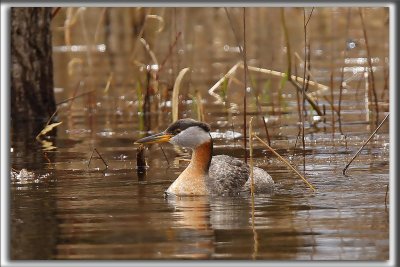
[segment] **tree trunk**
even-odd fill
[[[56,109],[53,87],[52,43],[50,26],[52,8],[27,8],[13,7],[11,10],[11,117],[14,122],[24,120],[42,120],[47,121]]]

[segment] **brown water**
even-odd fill
[[[58,119],[63,122],[57,129],[57,134],[48,139],[55,148],[51,149],[36,141],[32,132],[39,131],[41,126],[27,125],[13,125],[11,136],[11,162],[14,169],[26,168],[37,175],[36,179],[13,180],[11,186],[11,259],[257,259],[280,260],[387,260],[389,256],[389,204],[384,201],[389,180],[389,128],[387,122],[350,167],[347,176],[342,175],[342,169],[375,128],[374,113],[366,108],[363,72],[353,73],[355,67],[366,67],[364,47],[358,47],[348,55],[348,88],[344,91],[342,106],[342,134],[339,133],[338,120],[332,128],[330,104],[321,97],[320,106],[325,105],[326,119],[319,122],[314,127],[306,120],[305,158],[300,140],[295,144],[299,129],[296,94],[288,84],[279,92],[280,79],[270,79],[270,89],[266,89],[267,77],[255,75],[258,89],[248,93],[249,102],[247,122],[253,116],[255,132],[266,139],[261,117],[266,116],[272,146],[302,172],[305,161],[305,176],[318,189],[314,193],[258,141],[254,143],[255,164],[268,171],[276,182],[276,188],[272,194],[256,195],[253,202],[251,197],[222,197],[164,198],[163,193],[185,167],[190,156],[189,152],[163,144],[164,154],[158,145],[151,146],[146,152],[149,168],[145,175],[138,175],[136,168],[136,146],[132,143],[139,137],[165,129],[171,120],[171,104],[156,96],[152,100],[160,103],[160,108],[152,106],[149,114],[144,116],[140,113],[134,76],[144,74],[128,63],[126,53],[109,50],[91,53],[62,51],[60,33],[55,32],[55,53],[56,97],[59,102],[72,96],[79,81],[84,80],[78,94],[96,88],[96,96],[76,98],[71,108],[69,103],[62,104]],[[207,90],[236,62],[239,55],[224,51],[224,42],[233,46],[231,41],[226,41],[217,27],[212,34],[222,39],[214,42],[210,58],[199,60],[207,53],[201,48],[202,56],[188,50],[194,58],[181,57],[161,79],[167,84],[187,62],[192,62],[191,78],[182,94],[181,117],[198,118],[191,96],[197,88],[202,95],[206,121],[210,123],[214,138],[214,154],[229,154],[243,159],[242,96],[239,85],[231,84],[225,104],[216,103],[214,98],[207,95]],[[324,23],[326,28],[332,27],[330,17],[336,15],[339,29],[343,30],[345,11],[340,9],[333,12],[318,11],[313,19],[314,53],[313,66],[318,82],[329,84],[332,42],[314,31]],[[178,15],[185,18],[193,14],[193,24],[199,24],[195,32],[206,39],[210,21],[199,22],[201,11],[190,13],[177,9]],[[375,62],[377,85],[382,96],[384,51],[380,51]],[[106,170],[103,163],[95,154],[88,167],[89,159],[95,147],[110,167]],[[370,22],[371,34],[387,34],[378,27],[380,22]],[[260,46],[252,46],[255,58],[251,64],[258,66],[262,60],[255,55],[262,52]],[[284,55],[281,51],[277,59],[269,59],[268,63],[284,66]],[[388,104],[386,99],[382,97],[379,121],[385,116]],[[115,75],[108,93],[103,92],[111,70]],[[85,62],[91,57],[93,68],[86,64],[69,63],[75,57]],[[340,61],[334,64],[336,85],[340,79]],[[224,19],[222,10],[213,10],[216,21]],[[257,108],[254,98],[258,91],[263,97],[259,98],[261,110]],[[358,44],[361,31],[354,31],[352,35]],[[191,42],[189,32],[179,47]],[[174,39],[173,29],[166,29],[163,36],[170,34]],[[168,42],[159,48],[160,54],[168,48]],[[273,20],[275,12],[266,11],[269,15],[267,20]],[[164,15],[173,21],[172,13],[167,10]],[[339,91],[336,86],[333,95],[337,102]],[[369,10],[370,14],[382,14],[381,10]],[[73,65],[72,74],[68,74],[68,64]],[[354,12],[354,23],[358,23],[358,13]],[[94,16],[102,10],[89,10]],[[326,53],[328,57],[318,57],[318,53]],[[231,35],[229,25],[222,24],[225,28]],[[277,35],[279,28],[268,32]],[[263,13],[250,10],[262,18]],[[324,96],[331,97],[330,92],[323,92]],[[267,40],[269,36],[262,36],[260,40]],[[381,48],[378,40],[374,48]],[[194,45],[203,46],[198,40]]]

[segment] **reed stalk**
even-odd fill
[[[57,8],[53,8],[51,15],[51,19],[55,19],[54,18],[58,13],[60,11],[61,7],[55,7]]]
[[[222,77],[208,90],[208,93],[217,99],[217,102],[222,103],[223,99],[219,95],[215,93],[215,90],[219,88],[222,83],[227,79],[234,75],[234,74],[239,67],[243,68],[243,62],[238,62]],[[289,75],[288,74],[273,70],[266,69],[264,68],[251,66],[247,65],[247,70],[263,73],[269,75],[285,78]],[[313,108],[319,116],[324,115],[316,103],[313,95],[318,94],[319,90],[318,92],[307,94],[309,93],[305,93],[305,97],[307,101]],[[292,84],[301,92],[301,86],[295,81],[303,82],[303,79],[294,75],[291,75]],[[321,90],[328,90],[329,87],[310,80],[309,85],[317,88]]]
[[[313,190],[314,192],[316,191],[315,187],[302,176],[293,166],[271,147],[261,139],[261,138],[254,134],[255,139],[256,138],[264,145],[276,156],[286,165],[292,170],[303,180],[305,184],[307,184],[309,188]]]
[[[384,204],[385,202],[385,209],[387,207],[387,203],[389,188],[389,184],[387,184],[386,189],[385,195],[385,199]]]
[[[254,174],[253,167],[254,169],[253,156],[253,130],[252,123],[253,117],[251,117],[249,121],[249,139],[250,157],[250,181],[251,197],[254,198]]]
[[[104,20],[107,9],[107,7],[103,7],[101,11],[97,25],[95,30],[94,39],[94,44],[97,44],[99,36],[100,28],[101,25]]]
[[[245,162],[247,163],[247,124],[246,118],[247,112],[247,79],[248,71],[246,53],[247,53],[246,48],[246,10],[247,9],[243,8],[243,48],[240,44],[239,37],[236,31],[229,13],[227,8],[225,7],[224,9],[226,13],[228,19],[233,33],[235,37],[240,53],[241,54],[244,66],[244,97],[243,106],[244,104],[243,111],[243,124],[244,146]]]
[[[249,121],[249,138],[250,158],[250,178],[251,204],[252,225],[253,239],[253,251],[252,258],[255,259],[258,251],[258,235],[255,228],[255,211],[254,190],[254,171],[253,150],[253,128],[252,123],[253,117],[251,117]]]
[[[340,78],[339,91],[338,110],[339,130],[342,135],[343,133],[342,128],[342,124],[341,117],[342,119],[341,112],[341,107],[343,90],[344,74],[344,65],[342,65],[341,70]],[[348,8],[347,20],[346,35],[346,42],[347,42],[349,34],[350,23],[351,19],[351,8]],[[343,62],[347,57],[347,49],[345,49],[343,53]]]
[[[387,119],[388,118],[390,113],[388,113],[382,121],[377,127],[374,131],[369,137],[363,144],[359,149],[348,163],[347,163],[342,172],[343,172],[343,175],[346,175],[346,172],[348,168],[355,158],[359,155],[362,150],[368,143],[373,137],[376,133],[381,127]]]
[[[332,138],[334,138],[335,130],[335,119],[334,106],[333,102],[334,103],[333,85],[333,72],[331,72],[330,77],[331,91],[330,89],[331,97],[331,113],[332,133]]]
[[[297,82],[298,79],[293,79],[292,74],[291,75],[292,71],[291,49],[290,45],[288,29],[287,27],[283,8],[281,8],[281,23],[283,28],[285,40],[287,51],[287,73],[288,81],[299,91],[303,93],[303,89]],[[307,101],[317,113],[320,116],[324,115],[323,114],[319,107],[311,97],[304,92],[304,96]],[[304,83],[305,79],[302,79],[301,82]],[[303,25],[306,26],[306,24]]]
[[[243,103],[244,107],[243,115],[244,135],[244,149],[245,154],[244,156],[246,164],[247,162],[247,135],[246,137],[247,131],[247,121],[246,123],[247,115],[247,75],[248,71],[247,64],[247,57],[246,52],[247,54],[246,43],[246,8],[243,8],[243,59],[245,72],[244,70],[244,99]]]
[[[182,80],[184,76],[190,69],[191,68],[183,68],[179,73],[175,81],[173,89],[172,98],[172,121],[174,122],[178,120],[179,104],[179,93]]]
[[[367,53],[367,57],[368,61],[369,71],[371,79],[371,84],[370,84],[374,98],[376,114],[376,123],[378,122],[379,114],[379,110],[377,94],[375,86],[375,81],[371,55],[369,43],[365,25],[364,20],[363,11],[362,13],[362,8],[359,8],[359,13],[361,21],[363,33],[364,36]]]
[[[107,170],[109,166],[102,156],[101,155],[95,147],[92,152],[89,160],[87,166],[88,169],[89,167],[94,154],[94,152],[96,152],[99,158],[99,160],[100,158],[105,166],[105,169],[103,170]]]

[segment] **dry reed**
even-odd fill
[[[349,162],[344,168],[342,172],[343,172],[343,175],[346,175],[346,172],[348,168],[353,161],[359,154],[361,151],[365,146],[372,138],[381,127],[387,119],[388,118],[390,113],[388,113],[382,121],[377,127],[374,131],[369,137],[363,144],[352,158]]]
[[[255,139],[256,138],[264,145],[276,156],[300,177],[309,187],[311,189],[315,192],[316,191],[315,187],[302,176],[293,166],[278,153],[266,143],[259,137],[258,136],[254,134]]]
[[[105,166],[105,169],[103,170],[107,170],[109,166],[102,156],[101,155],[96,148],[94,148],[91,154],[89,161],[87,165],[87,168],[89,168],[91,161],[93,157],[94,152],[96,152],[98,156],[102,161]]]
[[[378,103],[377,94],[375,86],[375,81],[371,55],[369,43],[363,16],[362,8],[359,8],[359,14],[361,21],[364,38],[366,47],[368,64],[369,68],[370,78],[371,76],[371,82],[370,84],[374,98],[376,114],[376,122],[378,122],[379,114],[379,108]]]
[[[177,119],[178,121],[179,102],[179,93],[182,80],[184,76],[190,69],[188,68],[183,68],[179,73],[175,81],[173,89],[172,98],[172,120],[174,123]]]

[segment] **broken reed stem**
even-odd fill
[[[254,198],[254,173],[253,169],[254,165],[253,160],[253,130],[252,123],[253,117],[251,117],[249,123],[249,138],[250,156],[250,181],[251,197]]]
[[[330,87],[320,84],[316,82],[316,78],[314,76],[311,72],[311,66],[310,61],[311,53],[308,53],[308,60],[307,69],[305,69],[305,70],[307,74],[306,85],[306,90],[304,91],[307,91],[309,87],[309,85],[318,87],[319,88],[316,92],[310,93],[313,95],[319,94],[319,90],[320,90],[324,91],[329,89]],[[301,58],[297,52],[294,53],[295,59],[298,59],[300,62],[305,64],[304,60],[302,59]],[[302,78],[297,76],[295,72],[295,75],[292,75],[292,79],[296,80],[297,81],[303,82],[303,80]],[[310,46],[309,44],[308,47],[308,51],[311,51]]]
[[[217,99],[217,102],[222,103],[224,102],[221,96],[220,96],[213,91],[219,88],[224,81],[229,78],[234,74],[238,67],[243,68],[243,62],[238,62],[219,80],[208,90],[208,93]],[[286,74],[281,72],[252,66],[247,65],[247,69],[250,71],[253,71],[280,77],[286,77]],[[305,98],[317,113],[320,116],[324,115],[320,109],[313,99],[313,95],[319,93],[318,91],[311,94],[305,93]],[[287,79],[296,87],[297,90],[301,91],[301,86],[295,81],[304,82],[302,78],[295,75],[291,75],[291,79]],[[316,87],[320,90],[328,90],[329,87],[310,80],[308,82],[310,86]]]
[[[99,157],[102,161],[105,166],[105,170],[107,170],[109,166],[108,165],[104,159],[101,155],[97,150],[95,147],[94,150],[93,150],[88,163],[87,168],[89,168],[91,161],[93,157],[94,152],[96,152]]]
[[[381,127],[388,117],[389,117],[390,113],[388,113],[379,125],[369,137],[360,148],[352,158],[348,164],[347,164],[343,170],[343,175],[347,175],[346,174],[347,169],[353,161],[359,154],[361,151],[365,146],[372,138]]]
[[[224,102],[222,98],[217,94],[214,91],[221,86],[222,83],[232,75],[234,74],[237,69],[242,63],[243,62],[238,62],[219,80],[208,90],[208,93],[217,99],[218,99],[218,102]]]
[[[248,66],[248,69],[251,71],[255,71],[271,75],[281,77],[290,76],[285,73],[284,73],[277,71],[261,68],[260,67]],[[328,90],[329,88],[329,87],[311,80],[308,82],[310,86],[316,87],[320,90]],[[291,79],[300,82],[298,83],[302,83],[303,82],[303,78],[295,75],[291,75]],[[244,66],[239,66],[242,67]]]
[[[316,191],[315,187],[302,176],[291,164],[280,155],[272,148],[259,137],[258,136],[254,134],[255,139],[256,138],[264,145],[276,156],[292,170],[308,185],[310,189],[311,189],[315,192]]]
[[[359,13],[362,25],[363,34],[364,36],[367,53],[368,63],[369,67],[369,71],[371,75],[371,84],[372,92],[374,96],[375,107],[376,111],[376,122],[378,121],[379,115],[379,109],[377,95],[376,91],[375,84],[374,74],[372,66],[372,61],[369,44],[365,25],[362,10],[362,8],[359,8]]]

